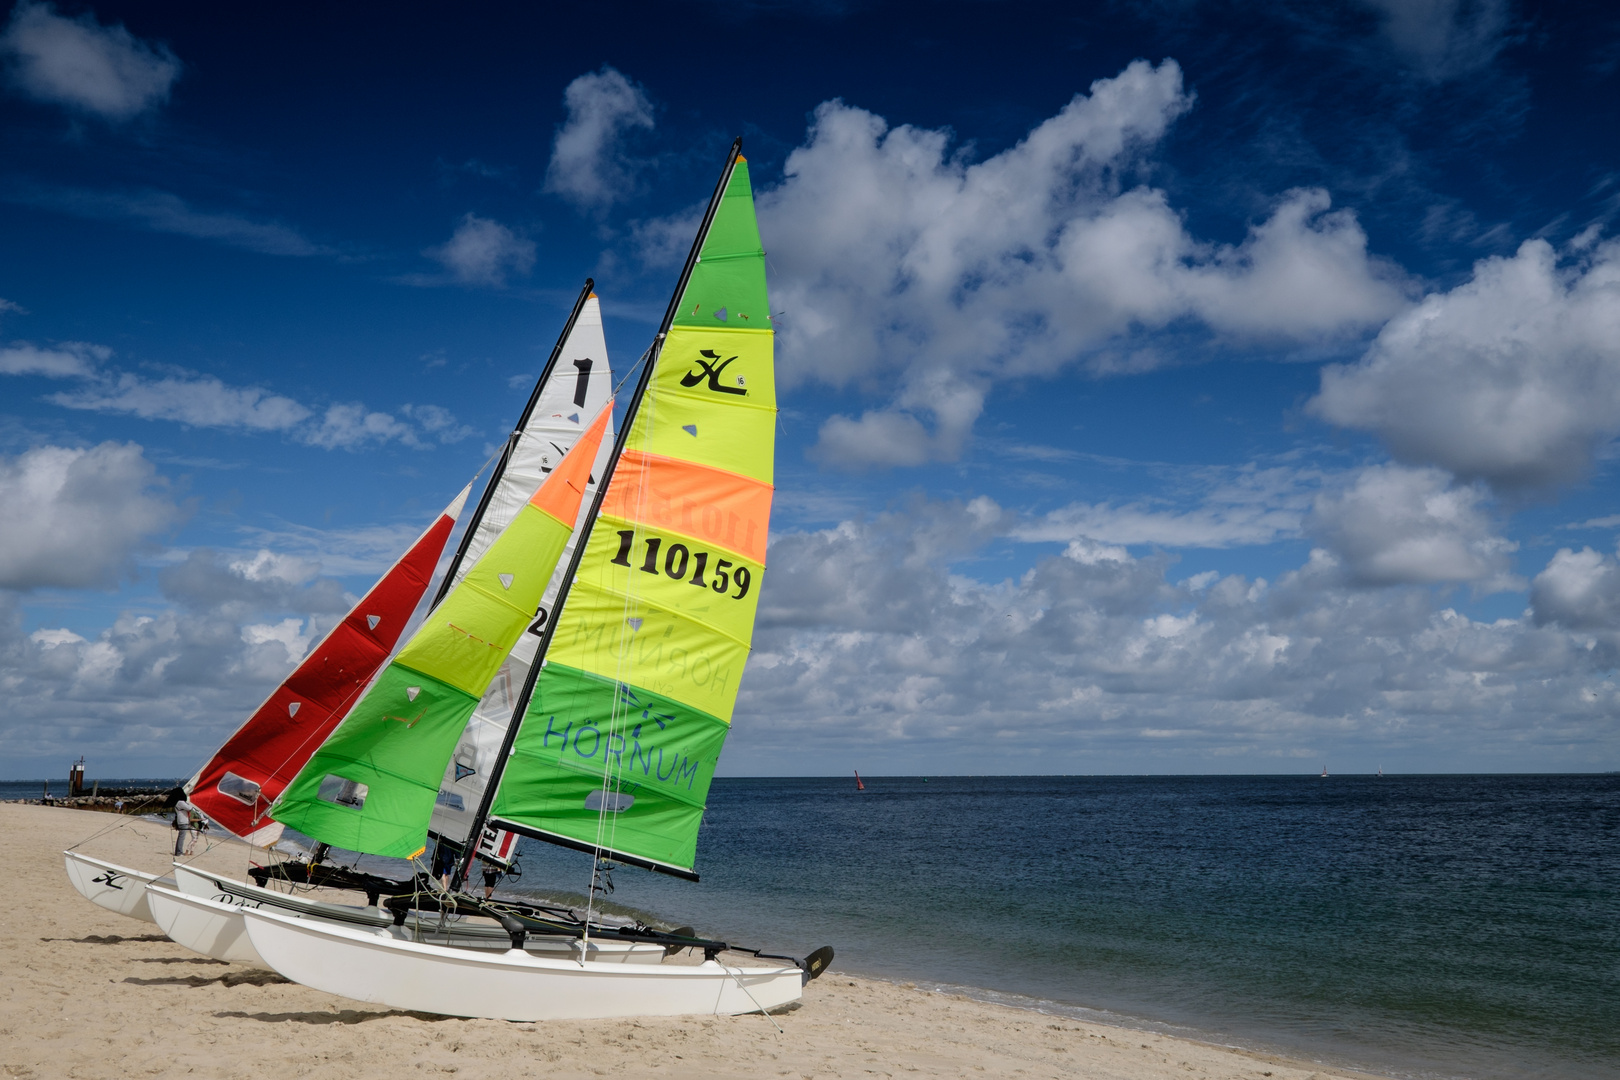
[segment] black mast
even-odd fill
[[[587,278],[558,339],[536,383],[529,399],[515,427],[508,438],[500,459],[485,488],[429,609],[436,608],[450,589],[502,476],[561,354],[562,350],[594,288],[594,279]]]
[[[459,890],[470,872],[497,791],[562,612],[599,513],[665,341],[706,238],[721,203],[739,157],[742,138],[735,139],[653,343],[647,351],[643,367],[588,516],[552,607],[552,617],[548,620],[487,782],[467,842],[467,848],[451,883],[452,890]]]

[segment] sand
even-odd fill
[[[517,1023],[443,1018],[376,1007],[309,990],[268,972],[202,958],[170,942],[152,925],[109,913],[78,896],[64,873],[60,851],[117,822],[107,814],[0,803],[0,863],[10,871],[5,935],[0,940],[0,1078],[180,1076],[247,1078],[398,1078],[451,1074],[461,1077],[856,1077],[904,1075],[967,1077],[1090,1077],[1120,1080],[1326,1080],[1358,1074],[1149,1033],[1070,1020],[843,974],[836,967],[807,987],[802,1004],[774,1017],[783,1034],[762,1016]],[[83,844],[85,853],[150,872],[166,870],[173,833],[159,825],[127,818],[127,826]],[[202,857],[203,864],[240,877],[245,863],[241,846],[221,845]]]

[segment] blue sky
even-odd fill
[[[722,773],[1225,772],[1619,768],[1620,509],[1612,452],[1620,426],[1620,20],[1601,4],[1537,7],[1505,0],[1365,0],[1335,4],[890,5],[866,3],[444,8],[16,4],[0,30],[0,542],[0,774],[55,775],[82,752],[102,774],[181,773],[203,758],[476,471],[512,421],[585,275],[595,276],[618,371],[644,350],[730,138],[745,137],[769,260],[782,393],[775,526],[758,636]]]

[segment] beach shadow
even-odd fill
[[[116,935],[92,935],[81,938],[58,938],[46,937],[39,939],[44,942],[63,942],[110,945],[114,944],[150,942],[168,942],[170,938],[160,935],[144,935],[127,937]]]
[[[268,985],[289,984],[290,980],[276,973],[262,970],[231,972],[215,978],[209,978],[198,975],[145,978],[127,977],[123,983],[142,986],[185,986],[196,988],[217,984],[229,987],[242,985],[263,986]]]
[[[134,962],[165,964],[188,964],[229,966],[227,962],[210,958],[203,958],[189,957],[185,958],[175,957],[163,957],[159,958],[136,958]]]
[[[778,1016],[796,1011],[804,1007],[802,1001],[793,1001],[764,1011],[767,1015],[774,1016]]]
[[[355,1010],[343,1010],[334,1013],[326,1012],[251,1013],[239,1011],[218,1012],[213,1015],[217,1018],[236,1018],[249,1019],[267,1023],[299,1023],[311,1025],[354,1025],[374,1020],[396,1017],[409,1018],[429,1022],[455,1021],[461,1018],[401,1010],[393,1010],[374,1012],[363,1012]]]

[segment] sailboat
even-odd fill
[[[865,786],[861,779],[857,769],[854,774],[856,782],[856,791],[865,791]]]
[[[696,841],[708,790],[730,721],[751,638],[764,564],[771,498],[775,415],[773,350],[763,264],[747,167],[736,141],[644,366],[618,439],[495,755],[468,836],[482,840],[495,831],[527,836],[592,854],[592,886],[603,862],[633,865],[696,881]],[[509,934],[512,948],[502,953],[437,946],[252,908],[241,911],[253,949],[274,969],[296,982],[357,1000],[447,1015],[523,1020],[764,1011],[793,1001],[832,958],[828,947],[799,960],[692,937],[597,926],[590,915],[572,929],[460,897],[439,900],[446,911],[492,913]],[[389,744],[410,756],[384,759],[382,741],[367,745],[368,758],[322,747],[272,810],[272,816],[312,835],[341,837],[352,850],[409,855],[424,840],[427,823],[378,800],[407,771],[425,777],[433,764],[410,731],[391,730]],[[602,963],[588,956],[592,942],[615,938],[702,949],[705,961],[695,966]],[[565,962],[525,951],[530,934],[576,934],[580,953]],[[733,967],[718,960],[729,949],[780,962],[768,967]],[[454,884],[464,882],[476,852],[466,850]],[[345,798],[345,783],[366,784],[365,794]]]
[[[424,595],[467,494],[465,490],[442,516],[186,784],[188,799],[228,832],[256,844],[272,843],[284,827],[267,816],[270,804],[338,724],[397,643],[411,613]],[[491,476],[438,591],[437,604],[486,549],[576,441],[591,416],[602,413],[611,391],[611,376],[594,282],[587,278]],[[155,922],[143,890],[153,880],[209,900],[322,909],[316,902],[262,888],[272,878],[363,889],[374,907],[380,892],[413,891],[416,881],[393,882],[312,861],[283,863],[252,870],[258,886],[216,877],[205,889],[196,875],[163,878],[70,851],[65,853],[69,876],[80,892],[103,907]],[[610,449],[610,437],[602,440],[585,492],[590,496]],[[229,928],[211,927],[198,931],[197,943],[228,938]],[[187,940],[182,943],[211,955],[216,953]],[[554,594],[557,582],[551,581],[545,596]],[[454,797],[441,792],[440,803]]]
[[[611,413],[608,404],[553,471],[383,670],[273,805],[278,819],[327,844],[375,854],[410,855],[399,844],[418,841],[430,816],[446,759],[500,663],[529,624],[578,516],[590,469]],[[149,885],[148,896],[155,920],[174,940],[215,958],[263,963],[243,929],[243,905],[271,906],[286,915],[377,930],[393,922],[374,907],[359,911],[300,898],[295,900],[175,866],[179,891]],[[505,948],[506,936],[493,924],[488,931],[424,927],[400,917],[401,935],[466,945]],[[195,895],[211,888],[221,891],[212,897]]]
[[[468,496],[466,488],[460,494],[230,738],[189,783],[189,800],[232,833],[259,845],[274,841],[282,827],[264,816],[274,798],[342,718],[357,693],[366,685],[393,649],[429,585],[435,567]],[[173,879],[124,867],[71,850],[63,852],[68,876],[81,895],[104,908],[145,921],[155,921],[144,891],[153,882],[173,885]]]

